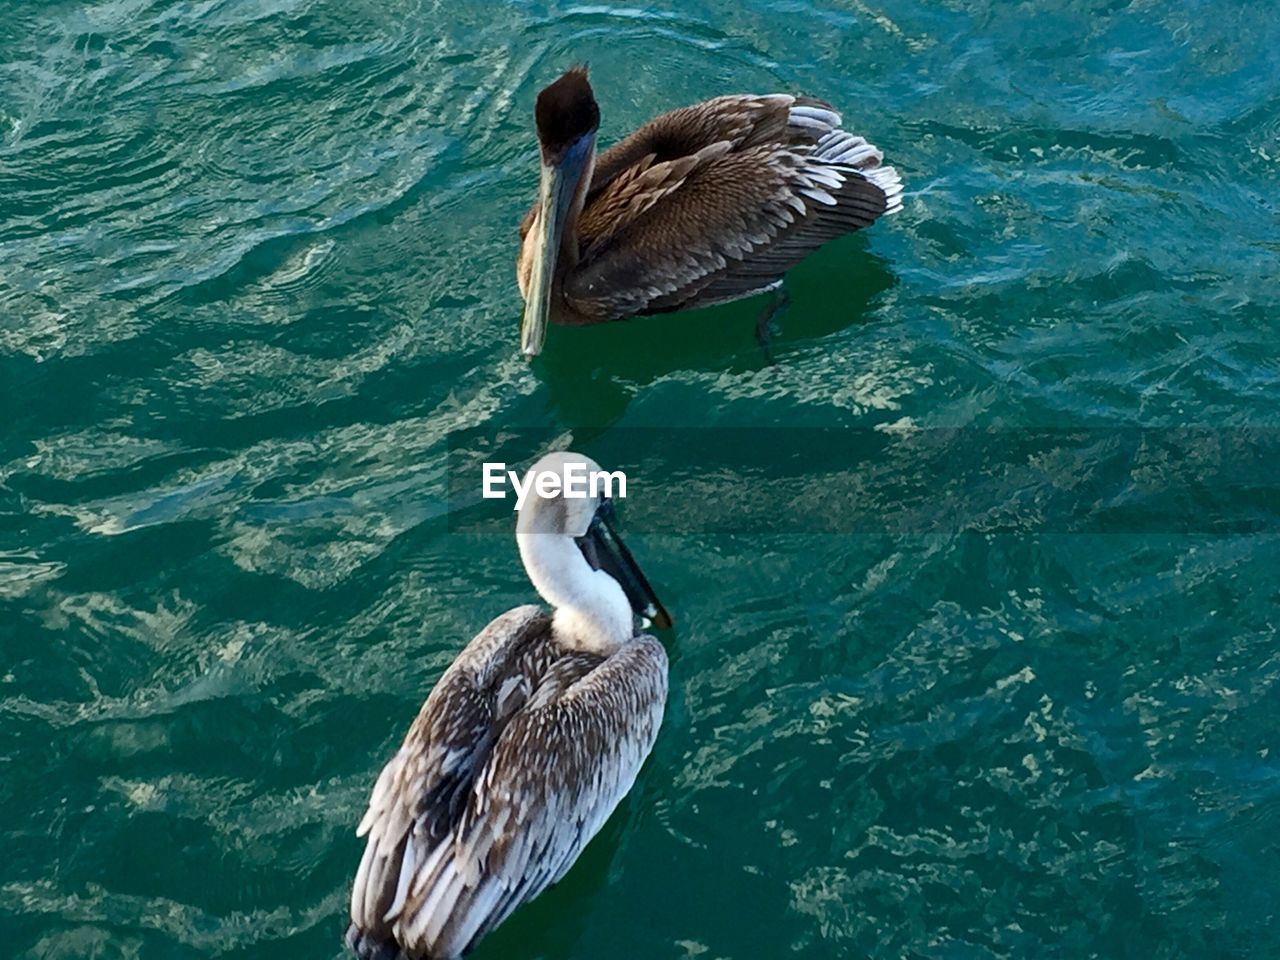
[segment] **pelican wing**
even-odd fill
[[[550,634],[550,618],[538,607],[530,604],[501,614],[476,636],[439,679],[410,728],[402,746],[380,774],[357,834],[368,838],[353,887],[351,903],[352,939],[377,943],[391,938],[394,917],[389,917],[400,890],[406,851],[411,844],[434,847],[447,838],[463,813],[477,772],[488,759],[501,723],[520,703],[532,685],[525,677],[528,657]]]
[[[727,142],[737,149],[766,143],[812,145],[839,120],[831,106],[817,99],[780,95],[733,95],[719,97],[665,113],[651,120],[601,154],[596,163],[587,202],[612,183],[614,179],[649,156],[661,163],[690,156],[713,144]]]
[[[396,929],[399,944],[411,957],[456,958],[516,909],[562,877],[630,788],[658,733],[667,691],[665,650],[648,636],[636,639],[605,660],[596,659],[584,673],[585,658],[571,655],[552,669],[567,674],[548,677],[506,727],[476,777],[464,812],[451,838],[431,849],[412,844],[415,862]]]
[[[900,206],[901,183],[894,169],[881,166],[882,153],[863,139],[841,129],[839,116],[824,103],[783,96],[722,98],[661,116],[602,155],[578,225],[583,259],[566,280],[564,294],[582,315],[605,318],[681,309],[729,300],[768,288],[790,268],[823,243],[869,224]]]

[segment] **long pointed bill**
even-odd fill
[[[672,625],[672,619],[657,597],[629,550],[618,535],[612,524],[613,515],[612,502],[605,500],[597,511],[584,537],[579,538],[579,545],[593,567],[607,573],[620,584],[635,614],[648,619],[656,628],[665,629]]]
[[[535,245],[533,250],[530,276],[521,327],[521,352],[528,360],[540,353],[545,339],[550,310],[553,283],[567,218],[579,183],[594,145],[594,135],[590,134],[581,138],[566,149],[557,161],[542,160]]]

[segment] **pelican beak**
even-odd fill
[[[613,527],[614,513],[611,500],[605,499],[600,504],[584,536],[577,539],[578,545],[593,568],[605,572],[619,583],[627,597],[635,614],[648,620],[655,628],[664,629],[672,626],[672,619],[656,595],[630,552]]]
[[[545,339],[557,263],[566,224],[575,194],[594,148],[594,132],[579,138],[555,157],[550,157],[543,150],[542,157],[537,221],[534,226],[536,233],[530,275],[521,327],[521,350],[526,359],[531,359],[540,353]]]

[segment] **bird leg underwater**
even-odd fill
[[[770,343],[774,324],[788,308],[790,304],[790,296],[784,284],[780,282],[768,291],[769,299],[758,314],[755,329],[756,339],[762,350],[768,365],[774,365],[774,360],[770,348]]]

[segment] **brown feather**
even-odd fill
[[[382,772],[360,832],[370,831],[365,857],[352,894],[352,922],[357,934],[372,944],[392,941],[394,921],[385,919],[393,901],[409,834],[413,834],[420,848],[430,849],[445,838],[462,815],[477,772],[487,761],[497,733],[509,718],[514,704],[497,700],[507,679],[526,675],[537,678],[554,655],[550,617],[535,606],[526,606],[504,613],[483,630],[438,681],[410,728],[402,748]]]

